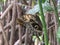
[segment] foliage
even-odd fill
[[[3,0],[0,0],[0,2],[3,2]]]
[[[42,0],[42,4],[43,3],[47,0]]]
[[[42,4],[42,6],[45,14],[47,11],[49,12],[53,11],[53,9],[51,5],[46,1]],[[39,5],[37,3],[33,8],[26,12],[28,14],[33,14],[33,15],[37,13],[38,11],[39,13]]]
[[[0,2],[6,2],[6,0],[0,0]]]
[[[45,2],[43,6],[44,11],[47,12],[48,11],[49,12],[53,11],[53,7],[47,2]]]
[[[52,0],[54,6],[54,10],[55,14],[58,24],[59,26],[60,24],[58,13],[57,5],[55,4],[55,0]]]
[[[59,43],[60,41],[60,27],[58,27],[57,35],[57,39]]]
[[[2,11],[2,7],[0,5],[0,11]]]
[[[34,41],[38,38],[36,36],[33,36],[33,41]],[[42,36],[39,36],[40,41],[44,40],[42,38]]]

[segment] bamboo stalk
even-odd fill
[[[45,19],[42,6],[42,0],[38,0],[40,11],[38,11],[42,13],[38,15],[42,16],[41,17],[41,20],[43,28],[44,36],[45,45],[48,45],[48,40],[47,29]]]

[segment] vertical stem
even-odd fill
[[[10,16],[10,11],[9,9],[8,14],[6,18],[7,22],[6,20],[7,24],[6,22],[7,25],[10,21],[10,18],[11,14]],[[9,45],[9,27],[6,31],[6,34],[8,43],[7,44]],[[9,5],[11,1],[9,0],[8,1],[7,5],[8,4]]]
[[[52,0],[54,6],[54,10],[56,18],[56,20],[58,24],[57,29],[59,28],[60,24],[59,17],[58,13],[57,4],[56,0]],[[59,45],[59,41],[57,44]]]
[[[22,26],[19,25],[19,45],[22,45],[22,29],[21,31]]]
[[[26,32],[25,41],[25,45],[29,45],[27,43],[28,35],[27,37],[28,33],[28,29],[26,27]]]
[[[22,27],[23,26],[19,25],[19,45],[22,45]],[[20,18],[21,14],[21,9],[18,5],[17,8],[18,18]]]
[[[28,29],[29,27],[27,23],[26,25],[26,31],[25,35],[26,33],[25,38],[25,45],[28,45]]]
[[[0,22],[1,27],[0,28],[1,28],[3,37],[6,45],[8,45],[7,37],[6,36],[3,26],[3,19],[1,23]]]
[[[60,25],[59,16],[58,15],[58,11],[57,7],[56,2],[55,0],[52,0],[54,7],[55,14],[57,22],[58,22],[58,27]]]
[[[13,9],[12,20],[11,31],[10,43],[10,45],[13,45],[14,43],[14,35],[16,23],[16,6],[14,2]]]
[[[45,45],[48,45],[48,40],[47,29],[45,19],[43,11],[42,5],[41,1],[42,3],[42,0],[38,0],[40,10],[41,14],[40,13],[42,25],[43,27],[44,37]]]

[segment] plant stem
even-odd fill
[[[58,24],[59,27],[60,24],[59,18],[58,11],[57,7],[56,2],[55,0],[52,0],[54,6],[54,10],[55,14]]]
[[[38,0],[40,10],[39,13],[40,11],[41,20],[43,28],[44,36],[45,45],[48,45],[48,40],[47,29],[45,19],[42,6],[42,0]]]

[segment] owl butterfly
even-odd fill
[[[17,18],[17,23],[24,26],[25,23],[28,22],[31,24],[34,29],[38,31],[39,30],[41,32],[37,33],[35,31],[33,35],[37,35],[35,36],[39,37],[37,36],[42,34],[42,25],[40,20],[38,16],[36,15],[27,14],[25,15],[24,15],[21,17],[22,19]],[[25,24],[25,26],[26,26],[26,25]]]

